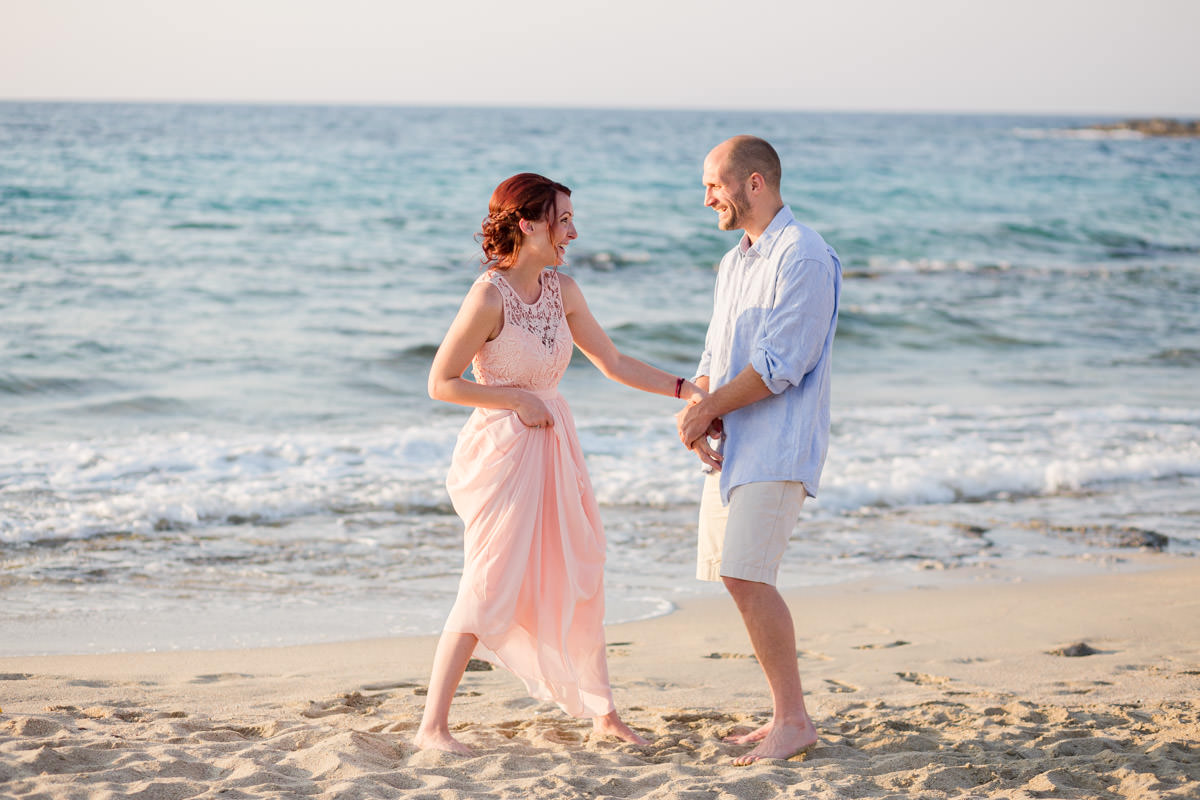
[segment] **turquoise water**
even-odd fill
[[[479,265],[473,238],[493,185],[514,171],[537,170],[573,186],[579,234],[567,266],[622,349],[680,374],[691,374],[709,315],[714,266],[736,237],[719,231],[702,201],[699,165],[710,146],[733,133],[756,132],[776,144],[785,164],[784,193],[795,213],[839,249],[847,275],[835,354],[834,434],[821,495],[807,510],[784,570],[784,584],[823,583],[937,565],[950,567],[1032,555],[1065,562],[1112,557],[1146,530],[1167,538],[1164,556],[1196,553],[1200,527],[1200,142],[1089,134],[1084,118],[0,103],[0,652],[29,652],[238,645],[436,631],[454,590],[461,532],[441,488],[454,438],[468,411],[428,400],[424,389],[429,360]],[[610,619],[660,613],[692,591],[690,537],[699,476],[672,434],[673,403],[610,384],[577,357],[565,380],[610,535]]]

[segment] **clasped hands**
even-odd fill
[[[710,445],[709,438],[718,438],[722,432],[722,420],[708,409],[708,393],[697,387],[696,393],[689,398],[686,406],[676,414],[679,437],[684,446],[695,453],[702,462],[717,471],[721,469],[722,456]]]

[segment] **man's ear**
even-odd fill
[[[753,172],[749,178],[749,188],[752,193],[757,193],[763,190],[766,184],[765,180],[761,174],[757,172]]]

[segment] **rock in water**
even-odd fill
[[[1090,130],[1113,131],[1129,131],[1139,133],[1146,136],[1163,137],[1200,137],[1200,120],[1184,120],[1159,118],[1149,119],[1132,119],[1114,123],[1106,123],[1089,126]]]

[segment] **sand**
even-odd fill
[[[589,737],[590,725],[526,697],[515,679],[500,671],[468,671],[452,714],[459,738],[477,750],[470,758],[414,750],[410,741],[421,711],[434,640],[427,636],[260,650],[0,658],[0,796],[7,798],[487,798],[677,798],[681,800],[804,798],[1200,798],[1200,567],[1193,559],[1146,555],[1070,577],[1039,576],[1019,566],[917,575],[907,586],[849,585],[787,593],[797,619],[800,668],[821,742],[802,756],[735,768],[730,759],[749,748],[724,743],[720,738],[765,722],[767,691],[733,607],[725,598],[697,599],[667,617],[608,628],[610,664],[618,704],[627,721],[653,741],[645,748]]]

